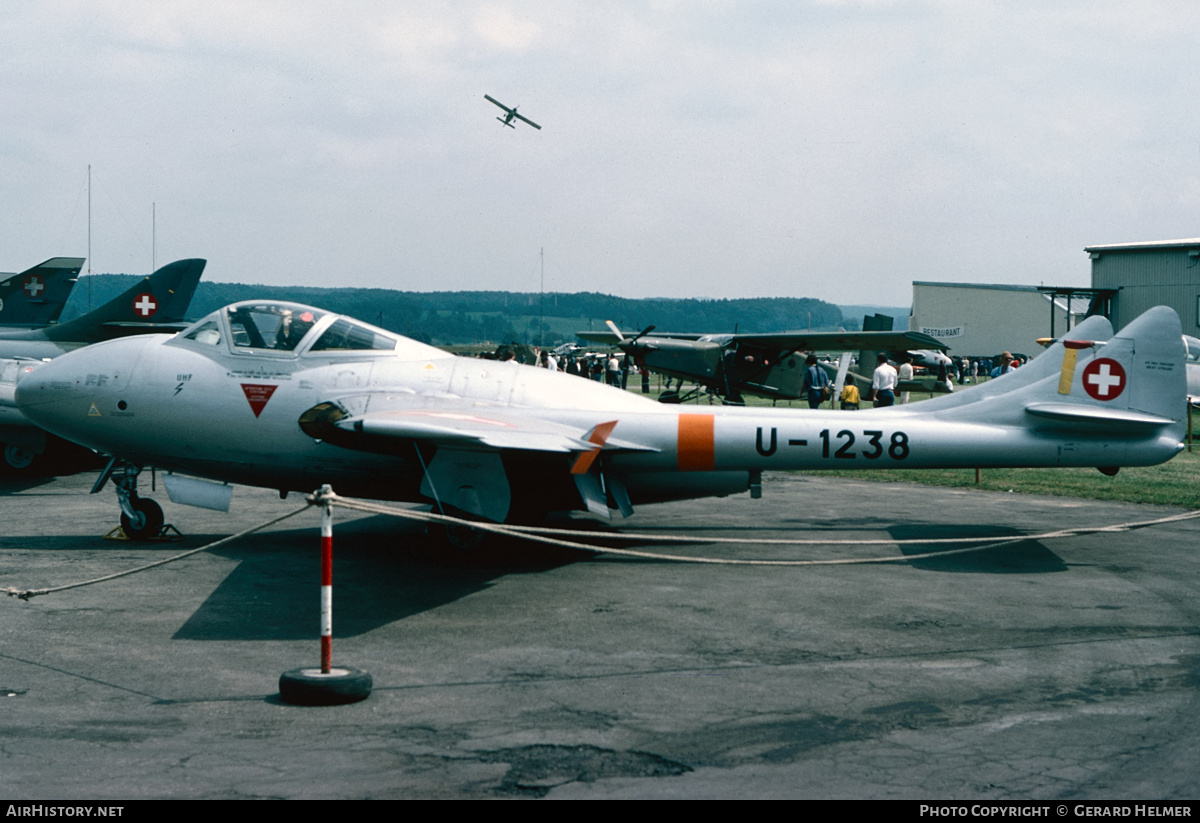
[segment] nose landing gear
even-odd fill
[[[113,479],[121,511],[120,522],[122,530],[127,538],[134,541],[142,541],[154,539],[162,533],[165,520],[163,511],[157,502],[152,499],[140,497],[137,493],[137,478],[141,471],[141,467],[120,460],[121,473],[117,474],[118,459],[113,457],[92,489],[92,493],[99,492],[109,477]]]

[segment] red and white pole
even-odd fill
[[[320,611],[321,663],[319,670],[311,667],[296,669],[282,673],[279,681],[280,697],[284,702],[299,705],[322,706],[346,704],[362,700],[369,696],[372,686],[372,678],[367,672],[351,667],[332,668],[332,490],[326,485],[309,497],[310,503],[322,506],[321,539],[321,607]]]
[[[321,646],[321,672],[328,675],[331,671],[332,643],[332,503],[326,502],[323,507],[321,530],[321,614],[320,618]]]

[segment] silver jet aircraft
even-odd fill
[[[19,381],[15,400],[29,419],[64,437],[110,455],[126,533],[135,538],[155,535],[164,518],[157,504],[136,494],[137,474],[146,465],[193,477],[306,492],[327,483],[343,495],[430,503],[439,510],[495,521],[525,518],[554,510],[585,510],[606,518],[645,503],[750,492],[759,496],[763,470],[874,468],[1089,466],[1105,471],[1164,462],[1181,450],[1185,427],[1185,373],[1180,321],[1171,308],[1153,308],[1115,336],[1106,318],[1090,318],[1026,367],[977,387],[909,406],[853,411],[669,406],[567,374],[508,363],[461,358],[346,317],[291,303],[253,300],[219,309],[172,338],[145,336],[102,342],[36,367]]]

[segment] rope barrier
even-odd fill
[[[579,536],[579,531],[468,521],[431,512],[397,508],[376,503],[341,497],[331,492],[320,496],[320,502],[372,513],[431,523],[462,526],[560,547],[639,558],[703,564],[770,566],[810,566],[896,563],[982,551],[1023,542],[1046,540],[1100,533],[1116,533],[1200,518],[1200,510],[1144,521],[1105,526],[1057,530],[1040,534],[1014,536],[998,540],[994,537],[960,538],[849,540],[775,538],[757,539],[751,542],[762,545],[932,545],[980,543],[959,549],[941,550],[916,554],[869,558],[847,558],[812,560],[754,560],[694,557],[598,546],[553,538],[551,534]],[[655,535],[623,532],[619,533],[588,533],[589,537],[611,540],[637,540],[680,543],[747,544],[745,538],[728,538],[687,535]]]
[[[750,542],[761,545],[800,546],[841,546],[978,544],[915,554],[876,557],[793,560],[739,559],[697,557],[603,546],[562,539],[557,534],[577,538],[582,533],[574,530],[504,524],[467,520],[433,512],[398,508],[378,503],[342,497],[324,489],[309,495],[302,508],[192,550],[128,570],[61,586],[36,589],[5,588],[3,593],[27,601],[36,596],[64,591],[129,576],[204,552],[277,524],[316,506],[337,505],[348,509],[434,524],[463,527],[558,547],[644,559],[700,564],[750,566],[783,566],[794,567],[901,563],[982,551],[1020,543],[1106,533],[1118,533],[1200,518],[1200,510],[1148,520],[1096,527],[1085,527],[1001,538],[989,537],[882,539],[770,538],[748,541],[743,538],[714,537],[691,535],[664,535],[629,532],[612,533],[588,532],[587,536],[595,539],[668,543],[743,544]]]
[[[311,502],[299,509],[266,522],[189,551],[161,560],[121,572],[61,586],[36,589],[20,589],[13,587],[8,587],[3,590],[6,594],[27,601],[33,597],[81,587],[132,575],[149,569],[168,564],[217,547],[276,524],[308,510],[311,506]]]

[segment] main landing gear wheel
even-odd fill
[[[13,443],[4,443],[3,448],[3,466],[9,470],[20,472],[29,470],[36,458],[35,453]]]
[[[131,540],[137,541],[153,539],[159,535],[165,522],[163,510],[153,499],[134,497],[129,501],[137,516],[136,522],[123,512],[120,519],[121,527],[127,537]]]
[[[341,705],[361,701],[369,696],[372,686],[371,675],[359,669],[347,667],[331,667],[330,673],[322,673],[320,667],[292,669],[281,675],[279,681],[280,697],[284,702],[296,705],[315,706]]]
[[[450,548],[460,551],[472,551],[479,548],[489,537],[488,532],[466,525],[447,524],[441,527],[441,538]]]

